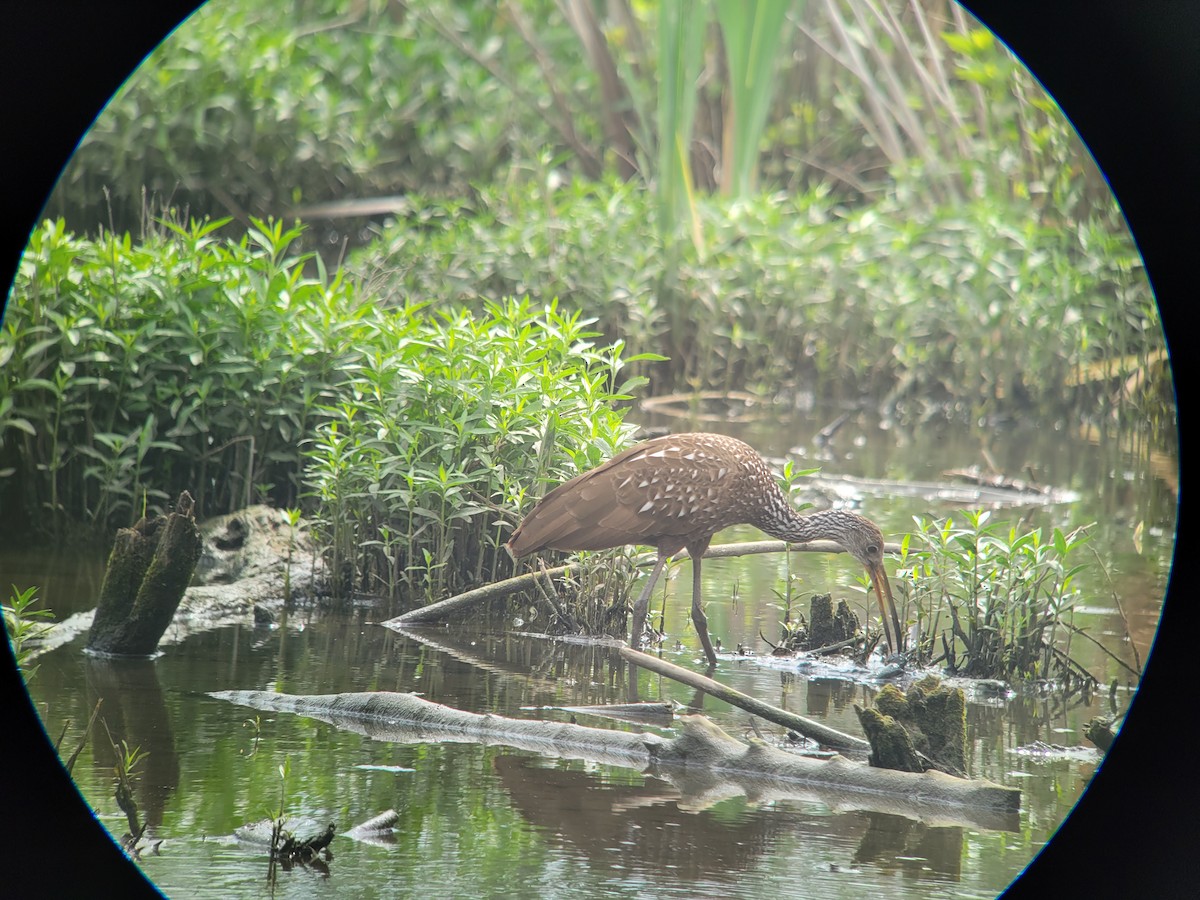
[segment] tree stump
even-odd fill
[[[921,773],[931,768],[916,749],[911,736],[905,727],[893,717],[882,713],[877,709],[863,709],[856,705],[855,709],[864,732],[871,746],[871,750],[868,761],[871,766],[907,772]]]
[[[830,594],[813,595],[810,604],[810,621],[808,649],[817,649],[849,640],[856,635],[859,625],[857,618],[843,599],[839,601],[836,613],[833,608],[832,598]]]
[[[800,614],[799,619],[801,624],[785,634],[783,643],[775,649],[776,653],[785,652],[793,653],[801,651],[832,651],[856,642],[859,631],[859,620],[844,600],[839,600],[835,611],[831,594],[818,594],[811,597],[808,621]]]
[[[961,690],[943,687],[936,677],[930,676],[913,685],[906,694],[893,685],[885,685],[877,696],[874,710],[864,710],[856,706],[856,711],[872,746],[871,764],[908,771],[923,771],[931,767],[956,776],[965,777],[965,749],[966,745],[965,698]]]
[[[1086,724],[1085,736],[1102,751],[1107,752],[1110,748],[1116,736],[1116,726],[1113,720],[1105,717],[1094,717]]]
[[[170,623],[191,580],[202,546],[201,537],[194,518],[194,501],[186,490],[180,496],[174,513],[151,520],[143,518],[131,528],[119,530],[109,560],[96,612],[89,634],[87,650],[100,653],[141,656],[152,654]]]

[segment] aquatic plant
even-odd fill
[[[93,125],[51,199],[50,211],[91,232],[102,222],[117,231],[136,228],[147,207],[188,209],[195,217],[234,215],[247,228],[252,218],[311,203],[433,190],[446,196],[469,196],[475,185],[541,174],[538,157],[548,156],[556,177],[595,179],[606,170],[660,192],[664,237],[677,224],[685,204],[718,190],[727,196],[746,196],[752,187],[804,192],[827,183],[839,203],[872,202],[897,187],[915,209],[988,197],[1027,198],[1047,217],[1080,223],[1109,198],[1107,186],[1053,101],[1000,41],[956,5],[851,3],[723,2],[697,10],[688,0],[582,7],[542,0],[503,4],[438,0],[402,6],[371,0],[347,9],[335,0],[307,0],[282,18],[253,3],[208,4],[151,54]],[[324,237],[337,243],[362,222],[332,225]]]
[[[164,223],[142,243],[106,233],[95,241],[73,235],[62,222],[45,221],[30,240],[0,339],[0,470],[4,505],[26,539],[38,532],[58,535],[79,524],[99,535],[167,502],[167,489],[186,484],[206,518],[262,500],[315,513],[317,530],[331,554],[340,587],[426,597],[496,575],[508,562],[499,552],[510,518],[545,485],[596,464],[621,449],[627,432],[618,407],[643,382],[627,368],[650,358],[625,356],[622,342],[598,346],[584,316],[559,302],[503,299],[456,306],[407,290],[390,292],[387,304],[340,273],[328,274],[318,257],[293,252],[301,230],[258,220],[237,242],[217,237],[222,222]]]
[[[9,524],[24,523],[17,538],[61,533],[74,522],[96,532],[132,523],[150,503],[161,509],[177,486],[189,487],[203,516],[224,513],[267,496],[282,505],[295,505],[301,460],[299,441],[312,428],[317,403],[354,350],[348,333],[365,306],[348,282],[314,262],[314,275],[305,274],[307,258],[289,251],[300,231],[261,221],[238,241],[223,241],[215,234],[225,222],[162,223],[144,242],[106,233],[94,240],[76,236],[60,221],[46,221],[34,232],[20,265],[0,336],[0,466],[9,477],[0,479]]]
[[[1092,691],[1097,681],[1072,654],[1074,608],[1079,595],[1074,578],[1086,566],[1070,562],[1072,554],[1089,540],[1085,526],[1066,532],[1056,527],[1046,535],[1039,529],[1020,531],[1017,526],[991,522],[988,511],[964,512],[962,524],[956,525],[952,516],[938,522],[915,517],[916,530],[901,540],[901,567],[897,576],[898,594],[903,597],[903,612],[917,635],[916,650],[919,663],[943,666],[949,674],[1054,685],[1068,694]]]
[[[13,584],[8,602],[1,606],[5,630],[22,677],[26,683],[36,675],[37,666],[27,665],[33,651],[33,644],[39,636],[49,630],[54,617],[51,610],[33,608],[37,601],[37,586],[31,586],[22,591]]]

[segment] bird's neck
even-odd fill
[[[816,540],[831,540],[841,542],[842,537],[853,524],[855,514],[840,510],[828,510],[806,515],[799,515],[780,493],[777,503],[772,503],[763,510],[764,518],[755,524],[762,530],[774,538],[792,543],[804,543]]]

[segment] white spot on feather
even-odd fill
[[[638,513],[652,512],[654,508],[654,501],[647,501],[638,511]]]

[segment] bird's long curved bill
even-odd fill
[[[879,604],[881,619],[891,653],[901,652],[901,631],[888,578],[883,566],[873,567],[868,570]]]

